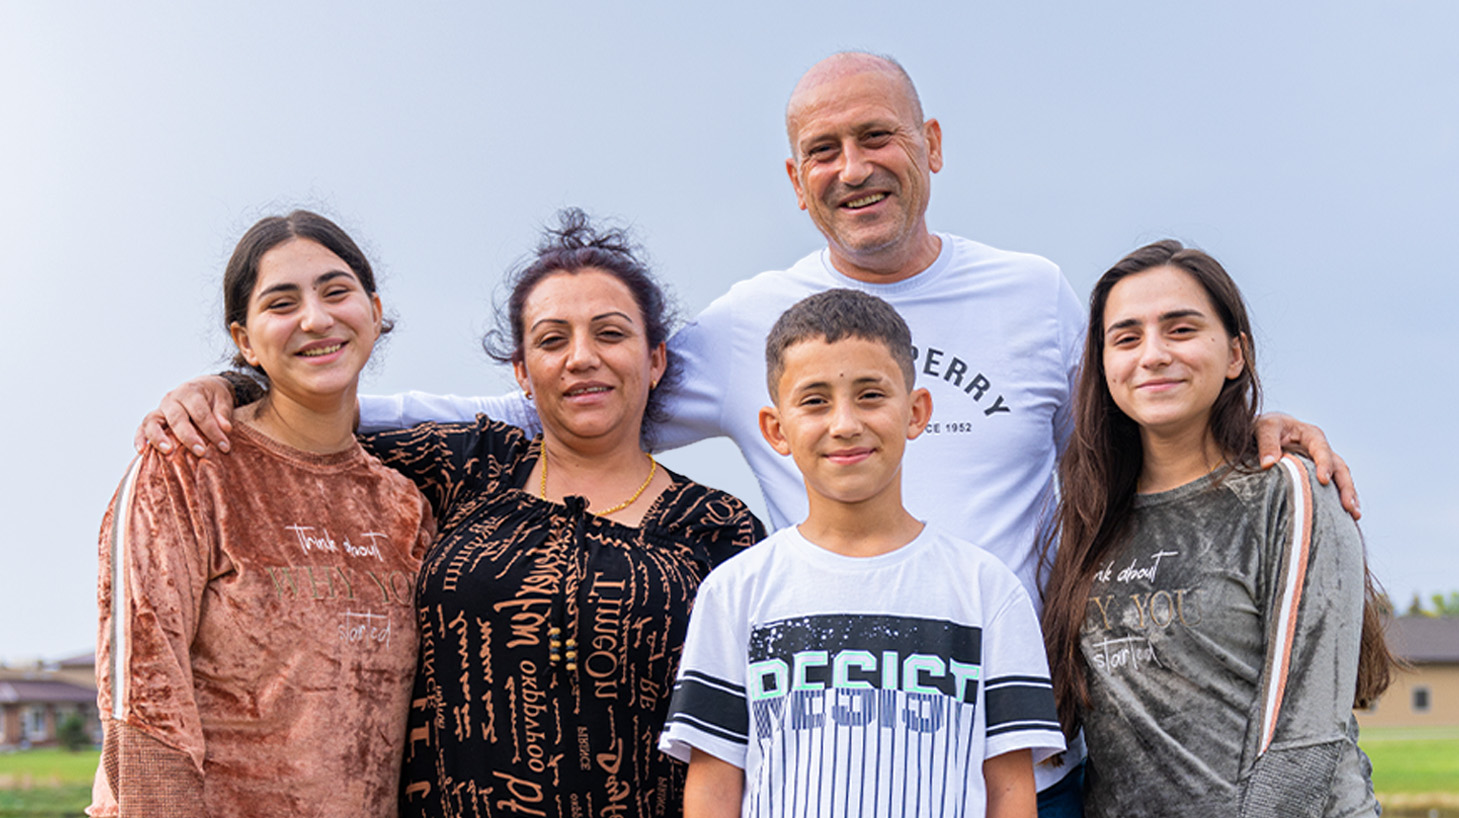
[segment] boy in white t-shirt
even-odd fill
[[[906,815],[1035,816],[1036,804],[1032,763],[1064,749],[1035,612],[1016,576],[985,551],[912,518],[901,502],[901,461],[906,442],[922,434],[932,410],[928,391],[915,388],[910,332],[892,307],[876,297],[852,290],[829,290],[804,299],[783,314],[766,340],[768,384],[773,405],[760,410],[761,432],[779,454],[792,456],[808,488],[809,512],[804,523],[778,532],[711,573],[698,592],[661,749],[690,763],[685,793],[685,816]]]

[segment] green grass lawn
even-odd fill
[[[84,786],[43,787],[27,790],[0,790],[0,818],[80,818],[91,799],[91,788],[89,784]]]
[[[89,750],[74,753],[59,749],[48,748],[6,753],[0,753],[0,790],[21,788],[27,780],[33,786],[82,785],[90,786],[98,764],[99,751]]]
[[[1415,796],[1444,796],[1441,800],[1431,802],[1432,806],[1459,804],[1459,728],[1406,729],[1392,728],[1363,730],[1359,744],[1372,761],[1374,788],[1386,805],[1404,806]],[[95,750],[75,753],[51,749],[0,754],[0,818],[12,816],[76,816],[89,801],[91,781],[100,755]],[[1444,809],[1442,815],[1459,814],[1459,806],[1454,812]],[[1415,814],[1429,815],[1426,809]],[[1390,814],[1407,814],[1390,810]],[[1421,798],[1427,805],[1431,799]]]
[[[1380,794],[1447,794],[1459,796],[1459,728],[1371,728],[1361,731],[1360,746],[1372,761],[1374,789]]]
[[[69,752],[57,749],[34,750],[0,754],[0,818],[57,818],[83,815],[82,811],[90,801],[92,780],[99,758],[99,751]]]

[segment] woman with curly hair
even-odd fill
[[[694,592],[712,567],[763,537],[763,527],[738,499],[685,478],[658,464],[647,450],[661,392],[676,378],[676,361],[665,347],[673,321],[663,292],[623,231],[597,228],[579,210],[565,210],[528,261],[508,276],[509,297],[484,344],[491,355],[512,366],[518,384],[534,405],[543,431],[534,437],[507,423],[481,416],[474,423],[426,424],[361,437],[365,448],[418,485],[435,512],[439,533],[414,586],[421,647],[407,735],[400,807],[403,815],[659,816],[680,814],[685,767],[655,748],[670,699]],[[204,402],[215,405],[226,383],[205,377],[184,388],[212,393]]]
[[[655,749],[672,690],[693,594],[710,568],[764,536],[760,524],[740,501],[661,467],[643,448],[657,394],[677,369],[665,346],[671,325],[664,296],[621,231],[597,231],[580,211],[566,211],[527,264],[513,273],[502,327],[487,338],[488,351],[511,364],[518,383],[535,404],[543,432],[531,438],[514,426],[482,417],[474,424],[428,424],[366,437],[366,447],[416,482],[439,515],[441,537],[424,562],[417,589],[422,642],[406,755],[402,814],[428,816],[492,814],[656,816],[681,811],[684,768]]]

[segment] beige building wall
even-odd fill
[[[1417,665],[1415,670],[1396,674],[1393,682],[1373,710],[1356,710],[1360,728],[1379,727],[1402,727],[1459,726],[1459,664],[1452,663],[1438,664]],[[1415,695],[1420,689],[1427,692],[1427,711],[1415,710]]]
[[[84,688],[96,688],[95,667],[88,666],[86,667],[69,667],[61,668],[53,672],[50,677],[58,681],[65,681]]]

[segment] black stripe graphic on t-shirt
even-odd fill
[[[826,615],[784,619],[754,628],[746,653],[751,665],[744,696],[749,702],[746,729],[759,745],[763,765],[746,789],[747,816],[820,816],[828,813],[958,815],[968,807],[962,796],[968,775],[977,775],[981,745],[972,739],[979,723],[973,705],[985,680],[981,676],[981,629],[944,621],[890,616]],[[1048,686],[1048,680],[1011,676],[999,680],[1012,690],[1032,682]]]
[[[683,672],[683,678],[691,678],[743,697],[745,693],[745,687],[728,680],[723,679],[698,671],[686,668]]]
[[[988,735],[1007,731],[1007,725],[1015,723],[1057,724],[1058,720],[1050,681],[1046,678],[1027,676],[1007,676],[988,679],[985,684],[985,715]],[[1040,729],[1030,727],[1022,729]]]
[[[834,653],[846,647],[879,653],[884,651],[915,652],[950,657],[969,664],[981,664],[981,629],[941,620],[896,616],[860,615],[817,615],[769,622],[754,628],[749,638],[748,655],[751,662],[769,658],[786,658],[803,650],[826,650]]]
[[[1022,721],[1010,722],[993,729],[986,730],[986,734],[990,737],[1009,733],[1033,731],[1053,731],[1057,732],[1061,730],[1060,722],[1054,721],[1030,721]]]
[[[665,725],[681,724],[705,733],[739,744],[747,744],[746,736],[725,731],[714,725],[695,718],[685,713],[678,713],[670,716]]]
[[[997,677],[990,677],[987,682],[988,685],[1013,684],[1031,684],[1040,685],[1052,689],[1051,679],[1046,676],[1014,675],[1006,675]]]
[[[686,671],[675,687],[670,706],[669,722],[684,722],[740,744],[748,743],[749,716],[744,695],[744,688],[727,681],[692,671]]]
[[[746,652],[751,665],[751,677],[747,685],[752,699],[763,693],[780,696],[788,691],[780,689],[773,664],[784,663],[785,670],[795,666],[797,655],[805,659],[802,682],[813,688],[836,687],[833,676],[843,672],[846,686],[922,692],[933,689],[968,703],[975,701],[981,661],[981,629],[943,620],[885,615],[851,615],[831,614],[791,618],[762,624],[752,629]]]

